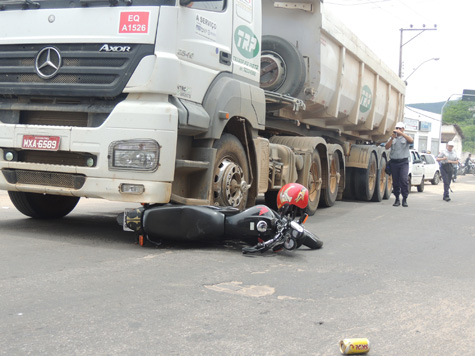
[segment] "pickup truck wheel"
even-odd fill
[[[412,179],[410,174],[408,177],[408,194],[412,193],[411,192],[412,186]]]
[[[355,182],[355,194],[357,199],[363,201],[370,201],[373,196],[377,184],[378,172],[376,158],[375,154],[371,154],[369,160],[367,169],[359,169],[356,171]]]
[[[307,187],[309,195],[309,200],[307,208],[307,212],[310,216],[314,215],[318,207],[320,199],[322,183],[322,172],[320,156],[316,150],[313,154],[313,160],[310,168]]]
[[[8,194],[13,204],[18,211],[27,216],[38,219],[51,219],[62,218],[71,212],[77,204],[80,198],[78,197],[64,196],[43,194],[22,192],[17,192],[9,191]]]
[[[337,198],[339,186],[340,176],[340,163],[338,155],[335,151],[329,155],[329,175],[326,187],[322,188],[322,194],[321,192],[320,202],[323,206],[328,207],[333,206]]]
[[[262,40],[260,86],[263,89],[280,93],[292,96],[298,95],[302,89],[306,78],[306,67],[303,57],[295,46],[286,40],[277,36],[265,35]]]
[[[214,168],[214,178],[212,186],[212,204],[219,206],[231,206],[243,210],[246,206],[249,188],[249,170],[244,149],[240,141],[233,135],[224,133],[221,138],[215,142],[214,146],[217,150]]]
[[[424,177],[423,175],[420,185],[417,186],[417,191],[419,192],[423,192],[424,190]]]
[[[434,174],[433,180],[432,178],[431,183],[433,185],[438,185],[440,181],[440,175],[438,171]]]

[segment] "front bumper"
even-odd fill
[[[69,127],[36,125],[0,124],[0,172],[11,174],[18,171],[35,174],[43,179],[19,181],[0,173],[0,189],[5,190],[100,198],[117,201],[149,203],[166,203],[170,201],[172,183],[174,176],[176,154],[178,115],[176,107],[168,103],[166,96],[152,95],[141,96],[130,94],[128,98],[117,105],[103,124],[98,127]],[[9,150],[22,151],[22,140],[25,135],[57,136],[61,137],[59,152],[87,154],[95,157],[95,163],[93,167],[68,163],[54,162],[49,163],[9,161],[5,160],[4,151]],[[158,142],[160,149],[159,166],[154,172],[110,168],[110,159],[109,146],[113,141],[147,139]],[[84,177],[80,186],[56,183],[59,177]],[[120,188],[124,184],[143,186],[143,193],[123,193]],[[41,151],[42,156],[47,160],[49,152]]]

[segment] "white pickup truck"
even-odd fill
[[[414,150],[410,150],[409,165],[409,172],[408,176],[409,186],[409,190],[414,186],[416,186],[418,192],[423,192],[424,188],[425,170],[424,163],[418,151]]]

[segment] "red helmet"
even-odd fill
[[[283,186],[279,191],[277,197],[277,206],[279,210],[283,205],[287,204],[295,206],[302,209],[306,208],[308,204],[308,189],[302,185],[297,183],[290,183]]]

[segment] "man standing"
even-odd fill
[[[444,191],[443,200],[448,202],[451,200],[449,196],[450,185],[451,183],[453,171],[453,165],[458,163],[457,153],[453,149],[454,145],[454,141],[449,141],[446,146],[446,149],[444,150],[438,155],[437,160],[440,162],[441,168],[440,170],[444,184]]]
[[[413,138],[404,133],[405,129],[405,124],[402,122],[398,122],[392,135],[384,147],[387,149],[391,148],[390,155],[390,162],[391,172],[393,179],[393,192],[396,198],[393,206],[400,206],[400,201],[399,197],[401,193],[403,198],[402,205],[404,207],[408,207],[407,200],[409,191],[408,184],[409,162],[408,160],[410,156],[409,146],[414,142]]]

